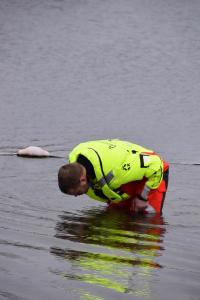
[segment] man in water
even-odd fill
[[[85,142],[78,145],[73,149],[69,155],[69,164],[65,164],[59,169],[58,176],[58,184],[61,191],[66,194],[76,196],[86,194],[90,197],[96,200],[106,202],[111,207],[125,208],[135,213],[143,213],[149,204],[157,213],[162,214],[162,210],[168,183],[168,175],[169,165],[157,154],[151,150],[130,142],[113,139],[111,140],[101,140]]]

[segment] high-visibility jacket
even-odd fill
[[[143,193],[143,198],[148,190],[157,188],[162,180],[163,174],[163,163],[161,158],[151,150],[129,142],[116,139],[110,140],[101,140],[85,142],[76,146],[69,155],[69,162],[72,163],[78,160],[79,155],[85,156],[90,161],[93,166],[96,178],[91,182],[90,187],[87,193],[89,197],[101,201],[106,201],[95,193],[95,189],[101,189],[106,198],[116,203],[129,198],[131,196],[125,193],[120,190],[120,186],[129,182],[146,179],[145,187]]]

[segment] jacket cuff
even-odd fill
[[[138,197],[139,199],[144,201],[148,201],[148,196],[151,189],[145,185],[144,189],[143,190],[139,196],[138,194]]]

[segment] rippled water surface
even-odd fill
[[[170,0],[107,0],[103,1],[95,0],[0,0],[0,160],[1,172],[0,179],[0,300],[69,299],[94,300],[122,299],[163,300],[167,299],[200,300],[200,255],[199,226],[200,214],[199,189],[200,176],[199,167],[192,163],[200,163],[199,155],[200,107],[199,101],[200,89],[200,1]],[[57,186],[57,171],[72,147],[81,141],[112,137],[126,139],[154,149],[171,163],[169,188],[162,218],[153,214],[133,217],[121,211],[110,211],[104,204],[93,201],[84,196],[75,198],[61,194]],[[40,146],[64,158],[29,159],[7,154],[30,145]]]

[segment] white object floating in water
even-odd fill
[[[35,146],[29,146],[29,147],[22,149],[18,150],[17,154],[18,156],[31,157],[49,157],[50,155],[51,154],[47,151],[39,147]]]

